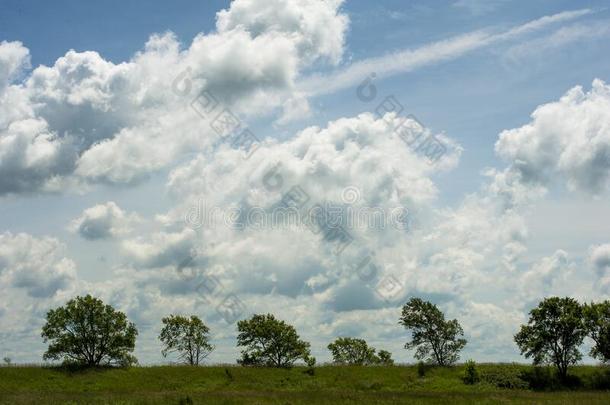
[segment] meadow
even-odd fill
[[[549,369],[513,364],[479,364],[478,368],[482,381],[472,385],[465,384],[462,379],[464,368],[463,364],[448,368],[428,367],[422,377],[415,366],[317,366],[312,376],[304,366],[287,369],[239,367],[234,365],[197,367],[181,366],[166,366],[71,370],[57,367],[35,367],[13,366],[0,368],[0,404],[272,404],[358,404],[362,403],[387,404],[610,404],[610,371],[606,368],[594,366],[578,366],[571,369],[569,380],[563,384],[558,383]]]

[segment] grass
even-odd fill
[[[134,367],[126,369],[95,369],[75,371],[49,367],[0,367],[0,404],[251,404],[356,404],[365,403],[388,404],[599,404],[610,404],[610,391],[592,389],[602,378],[609,378],[604,368],[589,366],[579,366],[572,369],[572,381],[577,381],[578,389],[563,389],[551,392],[540,392],[527,389],[514,389],[498,388],[495,383],[499,377],[502,381],[521,372],[531,372],[532,368],[527,365],[477,365],[482,376],[494,377],[473,385],[467,385],[462,382],[463,366],[448,368],[429,368],[424,378],[418,378],[416,366],[372,367],[317,367],[313,376],[306,374],[304,368],[298,367],[288,370],[261,368],[246,368],[230,366],[194,367],[161,366],[157,367]]]

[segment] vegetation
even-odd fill
[[[96,366],[103,364],[129,365],[137,362],[136,358],[131,354],[134,349],[137,332],[134,324],[127,321],[126,315],[103,303],[100,299],[88,295],[84,297],[77,296],[69,301],[65,306],[50,310],[47,314],[47,319],[41,334],[45,342],[51,342],[43,356],[44,360],[61,360],[65,363],[87,366]]]
[[[570,376],[580,384],[569,389],[561,388],[555,392],[529,390],[529,382],[520,378],[532,377],[534,369],[547,370],[539,375],[555,375],[550,368],[507,364],[477,364],[482,381],[472,385],[463,384],[465,365],[458,364],[452,367],[427,366],[426,378],[418,378],[416,366],[369,367],[353,366],[317,366],[314,377],[305,373],[305,367],[296,366],[290,369],[227,366],[213,367],[170,367],[96,368],[72,371],[63,368],[19,367],[0,367],[0,404],[177,404],[182,403],[205,404],[245,404],[249,403],[270,404],[359,404],[363,403],[386,404],[495,404],[499,403],[522,404],[607,404],[610,400],[610,393],[605,391],[593,391],[609,380],[604,368],[589,366],[575,366],[570,369]],[[522,389],[500,388],[484,379],[492,373],[498,375],[515,375],[526,387]]]
[[[334,362],[338,364],[363,365],[368,365],[377,363],[378,359],[375,353],[375,349],[368,346],[365,340],[347,337],[340,337],[326,347],[331,351]]]
[[[520,330],[515,336],[515,341],[526,358],[533,358],[534,365],[547,364],[554,364],[561,378],[566,378],[569,366],[575,364],[582,358],[579,348],[586,334],[585,323],[583,317],[583,309],[577,301],[571,298],[550,297],[539,303],[538,307],[531,310],[528,325],[522,325]]]
[[[251,319],[239,321],[238,326],[237,346],[246,347],[241,352],[243,357],[237,361],[240,365],[245,365],[287,368],[293,365],[295,361],[301,359],[306,362],[310,356],[310,344],[300,339],[294,327],[276,318],[271,314],[264,315],[254,315]]]
[[[579,347],[587,335],[595,342],[590,353],[604,362],[608,361],[610,334],[610,301],[580,305],[575,299],[552,297],[544,300],[530,312],[530,319],[514,337],[524,356],[533,358],[533,366],[515,364],[477,364],[471,360],[461,365],[455,364],[464,345],[463,331],[457,320],[445,320],[444,314],[432,303],[414,297],[402,309],[400,323],[413,333],[405,348],[415,349],[419,363],[413,366],[395,365],[389,352],[371,347],[363,339],[342,337],[327,345],[335,363],[344,367],[316,366],[316,359],[310,355],[310,344],[300,339],[294,327],[270,314],[253,316],[237,323],[237,345],[243,349],[238,364],[251,367],[110,367],[134,364],[133,352],[137,331],[124,314],[90,295],[71,299],[65,306],[49,311],[41,336],[50,344],[43,359],[62,360],[62,366],[26,367],[12,364],[9,358],[4,358],[7,367],[0,367],[0,403],[62,404],[67,403],[170,403],[174,404],[229,403],[436,403],[603,403],[610,403],[610,367],[575,366],[581,358]],[[171,315],[162,319],[163,327],[159,337],[163,345],[162,355],[175,353],[187,365],[199,365],[213,349],[209,329],[199,317]]]
[[[478,369],[475,362],[472,360],[470,360],[465,363],[465,367],[463,376],[463,380],[465,384],[472,385],[477,383],[480,381],[480,377]]]
[[[583,311],[585,316],[586,328],[589,335],[594,342],[594,346],[591,348],[590,355],[593,357],[598,359],[603,362],[610,362],[610,301],[607,300],[601,303],[594,303],[588,304],[583,307]]]
[[[378,364],[385,365],[393,365],[394,361],[391,357],[391,353],[388,351],[384,350],[380,350],[377,355],[377,360]]]
[[[404,345],[406,349],[416,349],[414,358],[436,363],[441,366],[451,365],[459,359],[459,353],[467,343],[463,337],[464,333],[462,328],[456,319],[446,321],[444,315],[436,305],[418,298],[412,298],[402,309],[402,315],[399,323],[412,332],[412,340]]]
[[[426,370],[426,366],[424,362],[423,361],[419,361],[417,364],[417,373],[419,378],[421,378],[425,377]]]
[[[197,365],[211,353],[214,348],[209,341],[209,329],[198,316],[192,315],[188,318],[183,316],[175,315],[171,315],[162,319],[163,328],[158,338],[164,346],[161,354],[165,357],[170,353],[177,353],[180,359],[187,364],[192,365]]]

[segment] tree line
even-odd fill
[[[137,360],[133,355],[138,332],[134,323],[129,321],[124,313],[89,295],[72,298],[64,306],[48,311],[41,335],[48,347],[42,359],[84,366],[114,365],[125,366],[136,364]],[[587,336],[595,342],[589,355],[604,362],[610,361],[610,300],[598,303],[581,304],[573,298],[550,297],[543,300],[529,312],[528,324],[521,326],[514,339],[522,354],[532,359],[534,365],[550,364],[556,367],[559,377],[566,377],[569,367],[582,359],[580,347]],[[317,362],[310,352],[310,343],[302,340],[293,326],[271,314],[255,314],[251,318],[237,321],[237,345],[241,350],[241,356],[237,361],[241,366],[291,367],[301,359],[311,371]],[[436,304],[417,298],[412,298],[403,307],[398,321],[410,334],[410,339],[404,344],[405,349],[414,350],[414,357],[422,362],[444,366],[450,366],[459,360],[461,351],[467,343],[463,330],[457,319],[447,320]],[[197,315],[172,315],[162,318],[162,329],[159,335],[163,356],[174,355],[183,363],[197,366],[214,351],[209,328]],[[327,346],[335,364],[364,365],[390,365],[394,363],[390,351],[373,349],[363,338],[339,337]]]

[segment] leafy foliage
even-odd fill
[[[215,349],[209,342],[209,329],[198,316],[192,315],[188,318],[180,315],[171,315],[162,319],[162,322],[164,326],[159,336],[160,341],[165,345],[161,354],[165,357],[170,353],[178,353],[179,358],[186,363],[190,365],[198,365],[204,359]]]
[[[43,327],[41,335],[45,343],[50,341],[49,347],[42,358],[56,360],[62,359],[66,363],[88,366],[107,365],[116,365],[127,366],[137,362],[135,358],[131,353],[134,349],[137,332],[134,323],[128,322],[125,314],[104,303],[99,299],[88,295],[84,297],[79,296],[67,302],[65,306],[50,310],[47,314],[47,321]]]
[[[610,362],[610,301],[606,301],[599,303],[586,304],[583,308],[585,319],[586,327],[589,337],[594,341],[594,345],[591,349],[590,356],[596,358],[603,362]]]
[[[529,389],[529,383],[523,378],[526,367],[514,364],[509,365],[505,364],[500,365],[487,365],[480,373],[481,380],[498,388],[515,389]]]
[[[432,362],[442,366],[451,365],[459,359],[459,353],[467,343],[463,337],[464,333],[457,319],[446,321],[443,313],[433,304],[418,298],[412,298],[402,309],[402,315],[399,323],[412,332],[412,339],[404,345],[406,349],[416,349],[415,358]]]
[[[462,378],[465,384],[470,385],[477,384],[480,380],[480,374],[477,367],[475,362],[472,360],[468,360],[465,364],[464,374]]]
[[[419,361],[417,364],[417,371],[418,377],[422,378],[425,377],[426,370],[426,366],[424,362],[423,361]]]
[[[246,347],[241,352],[243,357],[237,361],[240,365],[246,365],[276,367],[291,367],[298,358],[307,361],[310,357],[310,344],[300,339],[294,327],[276,318],[271,314],[255,314],[251,319],[238,321],[238,328],[237,345]]]
[[[377,361],[380,365],[393,365],[394,361],[391,357],[391,353],[388,351],[384,350],[380,350],[377,355],[378,358]]]
[[[585,323],[583,319],[583,309],[577,301],[568,297],[563,298],[551,297],[540,302],[538,306],[530,311],[530,317],[527,325],[522,325],[520,330],[514,337],[515,341],[523,354],[528,358],[532,357],[534,365],[545,364],[553,364],[562,378],[567,376],[568,366],[577,363],[582,357],[578,348],[581,344],[586,334]]]
[[[345,337],[338,338],[327,346],[333,357],[333,361],[338,364],[361,365],[368,365],[377,363],[378,359],[375,353],[375,349],[368,346],[365,340],[361,339]]]
[[[307,367],[305,371],[306,374],[313,376],[315,373],[316,358],[312,356],[309,356],[305,361]]]

